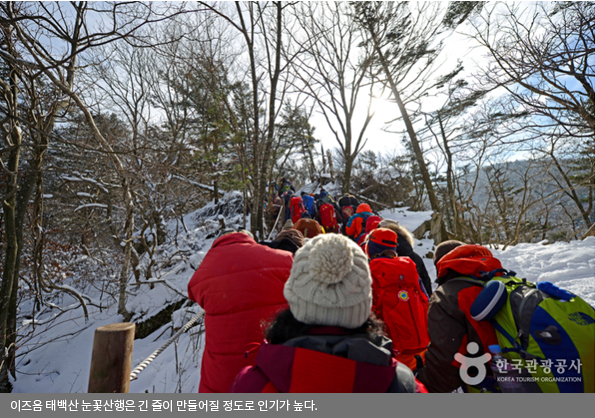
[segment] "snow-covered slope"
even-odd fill
[[[501,260],[503,267],[517,272],[519,276],[534,282],[543,281],[549,281],[584,298],[590,305],[595,306],[595,237],[589,237],[581,241],[573,241],[569,243],[559,242],[548,245],[544,243],[530,244],[521,244],[502,250],[493,250],[495,256]]]
[[[20,347],[14,392],[37,393],[53,393],[86,392],[87,388],[94,330],[99,326],[122,321],[114,306],[106,309],[89,308],[90,318],[86,322],[80,308],[60,315],[57,309],[37,318],[34,334]],[[167,226],[171,236],[177,230],[177,239],[171,239],[159,249],[155,278],[160,280],[152,288],[146,284],[130,287],[131,296],[128,301],[128,309],[136,312],[139,319],[155,313],[165,305],[183,299],[188,281],[210,247],[220,224],[219,217],[223,216],[228,226],[239,226],[241,220],[236,211],[222,211],[222,206],[210,205],[184,218],[185,229],[175,221]],[[533,281],[549,280],[585,298],[590,304],[595,305],[595,236],[586,240],[548,245],[541,244],[522,244],[502,250],[493,250],[504,266]],[[200,375],[200,364],[204,339],[202,328],[197,326],[181,336],[176,344],[172,344],[148,366],[130,386],[130,392],[197,392]],[[133,359],[133,367],[137,365],[165,342],[201,308],[194,304],[177,310],[169,323],[145,338],[135,340]],[[402,208],[380,212],[381,216],[398,221],[412,231],[431,216],[431,212],[410,212]],[[422,239],[415,242],[415,251],[423,257],[430,276],[435,278],[435,269],[431,259],[424,257],[435,248],[431,239]],[[224,204],[237,204],[237,196],[228,196],[223,199]],[[23,322],[21,332],[32,331],[32,324]],[[32,305],[25,302],[20,309],[31,311]]]

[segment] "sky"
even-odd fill
[[[367,141],[363,150],[369,150],[385,154],[403,153],[405,149],[401,142],[403,135],[395,132],[401,132],[405,131],[405,125],[401,120],[391,123],[396,118],[400,118],[400,112],[396,103],[391,98],[388,88],[381,96],[372,99],[372,110],[375,114],[366,131],[365,137]],[[470,26],[463,24],[446,39],[444,48],[438,59],[440,65],[436,71],[435,78],[455,67],[458,60],[462,60],[465,70],[458,77],[468,77],[474,72],[484,59],[484,51],[472,48],[474,42],[465,32],[469,33]],[[328,126],[323,116],[314,111],[311,121],[312,125],[316,127],[315,137],[320,140],[325,149],[338,147],[337,141]],[[363,90],[360,94],[360,111],[356,113],[355,125],[357,133],[365,120],[369,94]],[[422,104],[422,111],[434,111],[444,103],[444,97],[426,97]],[[410,104],[409,108],[413,108]]]

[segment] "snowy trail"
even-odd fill
[[[86,392],[88,379],[94,330],[99,326],[123,321],[114,307],[101,311],[90,309],[90,321],[86,324],[79,309],[60,318],[60,322],[27,343],[19,352],[24,353],[36,342],[56,340],[18,358],[17,380],[13,382],[15,393],[53,393]],[[581,296],[591,305],[595,305],[595,236],[582,241],[545,245],[541,243],[533,244],[522,244],[502,250],[492,250],[495,256],[502,261],[503,266],[532,281],[550,281]],[[200,375],[200,365],[205,336],[195,327],[181,337],[158,357],[131,383],[130,392],[168,393],[173,392],[191,393],[197,391]],[[194,270],[200,263],[213,242],[213,238],[207,238],[212,228],[218,228],[219,223],[215,214],[201,223],[197,221],[197,213],[203,214],[213,208],[207,207],[183,218],[188,234],[178,224],[177,246],[164,248],[163,253],[171,262],[155,274],[185,295],[187,284]],[[139,363],[169,339],[173,332],[172,325],[178,328],[185,324],[200,308],[196,305],[176,311],[172,321],[144,339],[135,340],[133,367]],[[166,304],[179,299],[179,295],[163,284],[156,283],[153,289],[146,285],[136,290],[128,302],[129,309],[148,315],[157,311]],[[381,216],[398,221],[412,231],[431,216],[431,212],[409,212],[405,208],[381,211]],[[423,258],[431,278],[435,278],[435,269],[431,258],[425,257],[435,249],[431,239],[415,240],[414,250]],[[177,227],[168,224],[171,233]],[[184,257],[177,255],[180,251],[189,255]],[[38,325],[38,333],[43,328]],[[25,305],[23,309],[31,309]]]

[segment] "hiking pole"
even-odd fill
[[[196,322],[202,317],[204,316],[204,310],[197,314],[185,325],[172,336],[165,344],[155,351],[134,369],[132,371],[130,374],[130,381],[137,379],[137,375],[143,370],[162,352],[177,338],[184,332],[185,332]]]
[[[275,230],[280,216],[283,211],[284,213],[284,209],[285,205],[283,204],[280,209],[276,220],[273,226],[269,235],[268,240],[270,240],[272,236],[272,234]]]

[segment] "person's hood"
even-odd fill
[[[234,232],[222,236],[218,238],[213,242],[212,247],[213,248],[239,243],[250,244],[256,244],[256,242],[253,238],[246,234],[239,232]]]
[[[410,241],[408,240],[406,236],[397,233],[397,254],[400,256],[407,256],[411,255],[414,251]]]
[[[483,275],[502,268],[500,261],[493,256],[490,250],[485,247],[478,245],[462,245],[454,249],[441,258],[436,265],[438,281],[442,278],[453,275],[459,275],[479,278]]]
[[[356,213],[360,213],[365,212],[372,213],[372,209],[371,209],[370,205],[366,204],[367,203],[363,203],[359,205],[356,210]]]
[[[363,335],[305,335],[290,340],[283,344],[265,344],[261,346],[256,359],[256,364],[276,388],[282,392],[324,392],[328,393],[347,392],[386,392],[395,378],[396,362],[392,357],[392,342],[385,337],[380,336],[373,338]]]
[[[291,240],[287,238],[284,238],[280,240],[270,241],[264,241],[259,243],[259,244],[267,246],[271,248],[281,250],[288,251],[294,254],[300,247]]]

